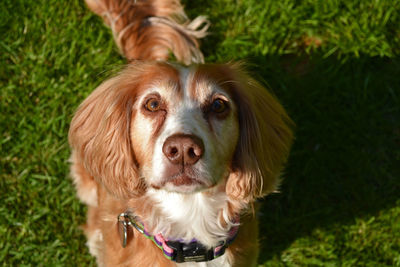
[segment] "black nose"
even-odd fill
[[[202,156],[204,151],[204,145],[201,139],[194,135],[179,134],[175,134],[167,138],[163,146],[162,150],[164,154],[172,164],[194,165]]]

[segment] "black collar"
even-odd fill
[[[208,249],[201,243],[194,239],[191,242],[187,243],[177,240],[166,240],[160,233],[155,235],[154,236],[147,232],[144,226],[135,215],[130,212],[120,213],[118,217],[118,227],[122,246],[125,248],[127,244],[130,235],[133,237],[132,227],[149,239],[153,241],[157,247],[158,247],[162,250],[165,257],[178,263],[187,262],[199,262],[210,261],[221,256],[225,253],[225,249],[233,242],[237,235],[238,229],[239,228],[238,224],[234,226],[230,229],[228,239],[220,242],[217,246]]]

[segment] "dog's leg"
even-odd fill
[[[89,175],[83,166],[82,162],[80,162],[75,153],[73,153],[70,160],[72,164],[71,167],[71,175],[75,185],[77,192],[78,198],[84,203],[89,206],[97,207],[98,203],[97,190],[97,184],[93,177]]]
[[[84,203],[88,206],[87,221],[85,225],[82,225],[82,229],[83,229],[87,238],[87,242],[86,245],[88,246],[90,253],[98,259],[101,254],[102,242],[103,238],[100,227],[98,224],[99,211],[98,207],[98,193],[97,184],[93,177],[89,175],[83,166],[82,162],[78,159],[74,153],[73,153],[71,157],[71,175],[75,185],[77,192],[78,198]]]

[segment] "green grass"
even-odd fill
[[[262,250],[259,263],[264,266],[400,266],[400,2],[388,0],[364,1],[349,0],[303,1],[286,0],[280,1],[232,0],[194,1],[185,2],[188,15],[207,14],[212,22],[211,33],[202,43],[207,62],[245,60],[256,77],[264,81],[280,99],[297,125],[296,138],[286,171],[281,193],[268,196],[260,213]],[[89,12],[82,1],[74,0],[23,1],[1,0],[0,5],[0,161],[0,266],[94,265],[94,260],[90,257],[79,225],[85,221],[85,208],[76,199],[74,189],[68,177],[68,156],[67,131],[74,111],[79,104],[108,74],[125,62],[118,54],[110,33],[103,25],[100,19]]]

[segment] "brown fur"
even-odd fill
[[[154,204],[145,196],[146,188],[146,181],[137,175],[139,166],[151,159],[151,146],[145,152],[137,149],[143,141],[140,136],[132,136],[131,131],[132,123],[137,107],[135,101],[145,89],[163,79],[179,83],[176,70],[166,63],[137,62],[130,65],[116,77],[112,78],[101,85],[82,103],[71,123],[70,136],[70,143],[74,151],[72,159],[78,193],[81,197],[94,185],[98,190],[98,206],[89,206],[88,221],[85,230],[89,239],[98,228],[103,234],[101,253],[98,257],[98,262],[110,266],[121,263],[138,262],[143,261],[144,266],[149,266],[158,261],[162,266],[172,263],[167,261],[157,247],[139,233],[135,233],[133,240],[126,249],[122,249],[116,227],[116,215],[128,208],[134,209],[136,214],[143,218],[147,217]],[[241,71],[237,66],[221,65],[200,65],[194,77],[201,85],[203,80],[217,84],[229,92],[235,101],[238,108],[240,127],[240,138],[232,161],[232,171],[224,186],[219,189],[224,190],[229,198],[229,219],[232,220],[239,214],[251,212],[253,200],[274,190],[278,182],[278,178],[287,156],[292,137],[290,129],[290,121],[283,109],[279,104],[267,91]],[[238,238],[228,250],[233,262],[239,262],[234,266],[244,266],[258,254],[256,219],[248,215],[241,218],[240,234]],[[152,264],[147,265],[147,260],[151,260]]]
[[[153,0],[149,1],[141,0],[132,1],[126,0],[85,0],[91,10],[102,17],[107,25],[111,27],[116,42],[122,54],[129,60],[168,60],[170,51],[174,54],[178,61],[188,64],[192,62],[203,62],[203,57],[199,49],[199,45],[197,39],[205,36],[209,24],[204,18],[200,17],[195,20],[191,23],[187,18],[179,1],[177,0]]]
[[[177,66],[153,60],[167,60],[170,50],[182,63],[201,62],[202,58],[196,38],[205,31],[195,32],[199,25],[190,25],[178,0],[137,0],[135,4],[127,0],[86,0],[92,10],[103,17],[106,24],[112,28],[116,42],[128,60],[143,59],[147,61],[133,61],[119,74],[101,84],[79,107],[71,123],[69,141],[73,152],[71,158],[71,170],[80,200],[88,205],[87,223],[84,227],[91,253],[96,256],[98,264],[102,266],[175,266],[175,263],[166,259],[159,248],[135,230],[130,234],[127,248],[122,248],[117,227],[117,215],[131,208],[139,218],[163,218],[164,214],[155,208],[155,203],[146,194],[148,185],[140,169],[151,161],[155,141],[168,113],[155,117],[155,113],[147,116],[153,120],[153,131],[144,136],[134,132],[138,112],[144,112],[137,100],[150,88],[162,82],[162,87],[177,93],[168,102],[181,101],[182,87]],[[254,200],[275,190],[292,141],[291,121],[281,105],[268,91],[255,81],[237,64],[208,64],[191,67],[190,98],[202,99],[207,97],[208,88],[215,85],[221,88],[233,99],[239,127],[239,140],[229,153],[229,176],[217,185],[217,192],[225,192],[227,197],[227,219],[221,210],[218,216],[221,225],[226,226],[240,215],[240,227],[237,238],[227,249],[227,256],[233,266],[253,266],[257,264],[258,249],[258,224],[254,214]],[[212,190],[201,193],[212,198]]]

